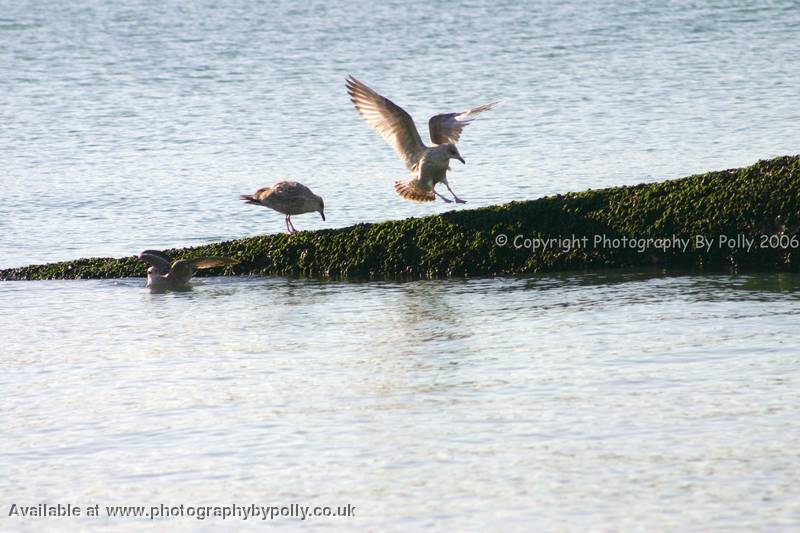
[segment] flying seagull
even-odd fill
[[[374,127],[401,157],[413,175],[412,179],[395,182],[395,190],[405,199],[421,202],[434,201],[437,195],[448,204],[451,200],[443,196],[435,190],[436,184],[443,182],[457,203],[466,203],[451,190],[446,176],[450,159],[457,159],[466,164],[455,145],[459,139],[463,129],[478,114],[493,108],[497,103],[487,104],[461,112],[438,114],[429,119],[429,129],[432,146],[428,147],[423,142],[411,116],[399,106],[376,92],[354,77],[350,75],[346,81],[346,87],[353,103],[367,123]]]
[[[145,250],[139,255],[140,259],[152,265],[147,270],[148,277],[146,286],[154,290],[178,290],[187,288],[189,281],[197,269],[203,269],[221,266],[238,264],[238,259],[210,256],[178,260],[171,264],[168,257],[162,252],[157,250]]]
[[[251,195],[241,195],[241,199],[250,204],[261,205],[272,209],[286,215],[285,220],[288,233],[298,232],[291,222],[290,216],[311,212],[319,212],[323,221],[325,220],[323,199],[315,194],[307,187],[301,183],[290,181],[281,181],[270,187],[261,188]]]

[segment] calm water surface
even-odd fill
[[[354,111],[343,85],[351,72],[405,107],[423,129],[430,115],[497,100],[502,103],[468,128],[459,145],[468,165],[455,164],[450,182],[471,207],[539,197],[545,194],[657,180],[750,164],[764,157],[800,153],[797,74],[800,70],[800,9],[795,1],[637,2],[381,2],[366,9],[364,3],[335,1],[287,2],[201,1],[186,3],[132,0],[121,5],[104,2],[0,2],[0,183],[0,267],[87,256],[128,256],[146,248],[179,246],[283,230],[281,216],[240,202],[238,196],[282,179],[302,180],[326,199],[327,223],[314,216],[298,217],[298,228],[338,227],[360,222],[424,215],[452,208],[443,203],[420,205],[398,200],[392,180],[408,177],[397,155]]]
[[[0,529],[41,531],[44,523],[7,517],[9,504],[238,505],[356,505],[357,518],[287,524],[321,529],[510,531],[609,529],[796,530],[800,521],[799,276],[762,274],[735,276],[598,273],[509,279],[355,283],[259,278],[198,280],[192,292],[151,295],[142,280],[0,283]],[[406,176],[399,159],[351,107],[342,82],[351,72],[408,109],[422,127],[430,115],[499,99],[501,104],[467,129],[459,145],[468,165],[455,167],[450,182],[469,208],[561,192],[665,179],[800,152],[797,133],[800,13],[795,2],[384,2],[369,6],[353,2],[13,2],[0,1],[0,268],[86,256],[125,256],[149,248],[189,245],[282,230],[282,216],[241,203],[237,196],[281,179],[300,179],[325,198],[328,221],[298,216],[296,226],[309,229],[429,214],[454,207],[400,202],[390,183]],[[47,527],[219,529],[221,522],[180,519],[152,524],[101,519],[48,522]]]
[[[152,295],[139,280],[7,283],[0,285],[0,302],[16,309],[0,330],[5,345],[0,384],[3,394],[0,492],[5,500],[128,504],[354,504],[360,509],[355,520],[317,520],[308,525],[406,531],[432,525],[437,530],[632,528],[790,529],[800,522],[800,417],[799,355],[797,348],[799,276],[662,276],[602,273],[513,279],[356,283],[324,283],[267,278],[198,280],[192,292]],[[170,527],[218,526],[219,522],[170,521]]]

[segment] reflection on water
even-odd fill
[[[797,376],[797,274],[766,274],[739,276],[658,275],[640,272],[599,272],[498,279],[347,283],[271,278],[209,278],[196,280],[191,292],[150,294],[142,280],[2,283],[0,289],[4,346],[0,387],[5,444],[0,455],[1,491],[14,501],[143,502],[203,503],[268,501],[355,504],[362,512],[349,526],[402,531],[435,524],[437,529],[491,529],[500,516],[510,529],[608,527],[784,528],[798,517],[798,473],[795,451],[800,441]],[[194,523],[177,521],[169,524],[189,528]]]

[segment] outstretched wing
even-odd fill
[[[206,269],[221,266],[237,264],[238,260],[234,259],[214,256],[207,256],[190,259],[178,260],[172,266],[169,276],[169,281],[173,287],[186,286],[197,269]]]
[[[167,256],[163,252],[156,250],[146,250],[140,253],[139,258],[154,267],[155,267],[159,274],[164,275],[168,274],[171,269],[171,265]]]
[[[485,111],[492,109],[497,102],[479,106],[463,112],[448,113],[435,115],[429,119],[429,129],[431,140],[434,144],[456,143],[459,139],[463,129],[467,125],[474,119],[476,115]]]
[[[221,266],[234,265],[239,263],[237,259],[214,256],[207,256],[205,257],[199,257],[186,261],[195,269],[206,269]]]
[[[409,170],[414,170],[425,151],[425,147],[411,116],[403,109],[388,99],[382,96],[351,75],[346,81],[346,87],[353,103],[367,123],[374,127],[402,158]]]

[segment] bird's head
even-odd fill
[[[465,164],[465,161],[459,152],[455,144],[449,143],[445,145],[447,148],[447,154],[449,159],[456,159]]]
[[[318,196],[317,195],[318,206],[316,210],[320,213],[322,220],[325,221],[324,206],[324,202],[322,198]]]

